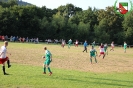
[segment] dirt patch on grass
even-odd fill
[[[133,71],[133,61],[132,57],[133,57],[132,53],[133,53],[132,49],[127,49],[127,53],[125,53],[123,52],[123,48],[115,48],[115,51],[109,51],[109,55],[106,55],[105,59],[102,59],[102,56],[97,58],[98,63],[95,63],[95,61],[93,58],[93,64],[90,63],[89,52],[90,47],[88,47],[88,53],[84,52],[83,54],[82,50],[83,52],[83,48],[82,46],[76,47],[72,46],[69,50],[66,45],[65,48],[63,48],[59,45],[46,45],[36,44],[32,44],[30,45],[34,48],[28,47],[24,47],[21,45],[17,47],[16,48],[14,44],[11,44],[8,49],[8,51],[12,53],[12,55],[8,57],[10,57],[12,63],[28,64],[31,65],[42,66],[44,60],[41,58],[44,52],[43,49],[44,46],[47,46],[49,50],[50,50],[53,55],[53,60],[50,66],[56,68],[66,69],[75,70],[83,71],[88,72],[118,72]],[[98,52],[99,55],[99,50],[97,46],[96,49]],[[23,45],[26,46],[26,44]]]

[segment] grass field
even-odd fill
[[[89,53],[82,52],[83,50],[83,46],[76,47],[72,46],[69,50],[66,45],[63,49],[60,45],[48,44],[50,45],[45,44],[41,44],[21,43],[12,43],[10,42],[8,47],[8,51],[13,55],[9,55],[12,65],[12,67],[8,69],[7,67],[5,71],[11,75],[3,75],[2,70],[0,70],[0,88],[133,88],[133,50],[132,48],[128,48],[126,53],[123,52],[123,48],[119,47],[115,47],[115,51],[109,51],[109,55],[106,56],[104,60],[102,57],[97,57],[98,63],[96,64],[93,58],[93,64],[90,64],[89,55]],[[53,60],[50,66],[53,73],[52,76],[50,76],[42,74],[43,70],[42,68],[43,60],[42,58],[41,58],[44,53],[43,47],[45,46],[52,52],[53,56]],[[96,49],[99,53],[98,47],[96,47]],[[0,41],[0,45],[4,44]],[[89,52],[90,47],[89,45],[88,50]]]

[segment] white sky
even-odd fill
[[[110,6],[114,6],[116,0],[21,0],[32,4],[33,4],[40,7],[45,6],[48,8],[52,9],[57,8],[62,5],[66,5],[66,4],[70,3],[76,6],[77,7],[79,7],[83,9],[83,10],[87,10],[89,6],[93,8],[94,7],[95,7],[99,9],[105,9],[105,7]],[[128,2],[129,4],[129,8],[131,8],[131,6],[129,1],[132,1],[133,3],[133,0],[120,0],[116,1],[119,3],[120,2]]]

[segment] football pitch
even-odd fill
[[[72,46],[70,47],[72,48],[68,49],[67,45],[63,48],[58,44],[48,44],[40,43],[42,44],[24,43],[15,43],[9,42],[9,46],[7,48],[8,52],[12,54],[7,56],[11,59],[12,68],[7,68],[7,64],[6,67],[6,72],[10,74],[8,75],[3,75],[2,68],[0,71],[0,88],[133,88],[133,49],[131,48],[127,48],[127,52],[125,54],[123,48],[124,47],[116,47],[115,46],[114,51],[110,51],[110,46],[108,49],[108,56],[107,54],[103,60],[102,57],[97,57],[98,64],[97,62],[96,64],[93,58],[93,64],[90,63],[89,55],[89,51],[91,47],[92,46],[88,46],[88,53],[84,52],[85,53],[82,52],[84,48],[84,47],[80,45],[79,47]],[[48,70],[47,69],[47,74],[42,74],[43,72],[43,67],[42,69],[43,61],[42,57],[44,53],[43,47],[46,46],[51,52],[53,56],[53,60],[50,65],[51,69],[53,73],[50,77],[48,74]],[[95,48],[99,55],[99,50],[97,45]],[[0,42],[0,46],[2,46],[4,42]]]

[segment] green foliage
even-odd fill
[[[87,10],[82,10],[82,8],[77,7],[72,4],[67,4],[54,9],[50,9],[45,6],[41,7],[37,7],[33,5],[25,6],[20,6],[18,5],[16,0],[11,0],[7,2],[1,2],[0,0],[0,28],[1,26],[0,34],[2,35],[6,35],[10,36],[10,35],[26,37],[38,37],[42,40],[44,40],[48,38],[53,39],[66,39],[66,40],[70,39],[70,38],[74,40],[77,39],[81,41],[87,40],[91,42],[94,40],[97,42],[106,42],[111,43],[109,42],[114,41],[115,43],[122,44],[120,43],[126,40],[129,44],[133,43],[131,36],[132,37],[133,35],[133,23],[132,25],[133,19],[133,12],[131,12],[128,16],[124,17],[120,16],[121,15],[116,14],[113,7],[108,7],[104,10],[105,9],[98,9],[89,7]]]
[[[128,16],[124,17],[123,25],[125,37],[126,38],[124,39],[129,43],[133,43],[132,37],[133,35],[133,23],[132,25],[133,19],[133,10]],[[131,40],[129,41],[126,40]]]

